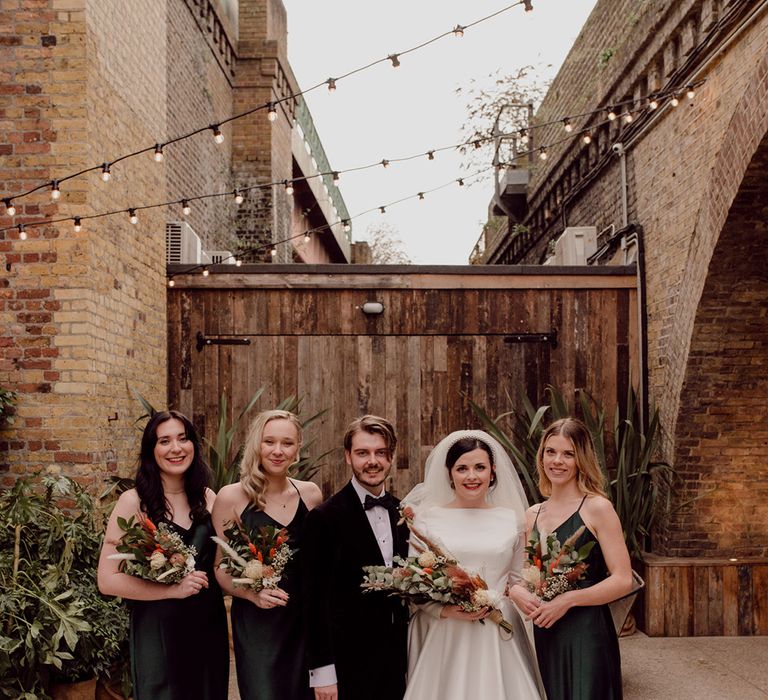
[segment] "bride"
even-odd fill
[[[527,503],[522,487],[509,458],[498,442],[485,432],[472,430],[451,433],[436,446],[427,459],[424,482],[416,486],[402,502],[415,510],[414,529],[440,544],[465,568],[482,576],[490,588],[503,593],[510,575],[519,575],[523,559],[524,515]],[[537,700],[542,697],[535,658],[522,621],[509,600],[499,595],[501,611],[514,628],[512,637],[486,618],[489,612],[467,613],[457,606],[432,603],[418,606],[410,625],[408,652],[408,683],[404,700],[463,700],[469,697],[480,697],[484,700]]]

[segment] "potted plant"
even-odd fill
[[[95,697],[96,676],[108,676],[112,667],[126,650],[128,625],[127,614],[119,601],[102,597],[96,586],[96,571],[103,529],[97,501],[75,482],[65,477],[44,476],[19,479],[13,487],[0,495],[0,664],[0,696],[33,700],[55,696],[55,684],[87,681],[87,697]]]

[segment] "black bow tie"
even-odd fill
[[[384,493],[382,496],[377,498],[370,495],[366,495],[363,506],[366,511],[376,506],[381,506],[389,510],[396,509],[396,504],[394,499],[390,493]]]

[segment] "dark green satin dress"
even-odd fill
[[[301,614],[301,595],[299,581],[299,572],[302,529],[308,510],[300,496],[298,508],[290,524],[280,523],[262,511],[249,506],[242,513],[241,520],[249,530],[264,526],[285,526],[289,534],[289,545],[296,551],[285,567],[279,586],[290,596],[287,606],[263,609],[244,599],[233,597],[231,615],[238,684],[241,700],[311,700],[315,695],[309,687],[309,675],[305,660],[305,637]]]
[[[608,605],[573,607],[549,629],[534,627],[534,637],[539,666],[548,700],[621,700],[622,690],[619,644]],[[588,568],[584,578],[578,582],[578,588],[584,588],[595,584],[607,577],[608,572],[599,543],[595,543],[587,558]],[[580,512],[580,508],[556,529],[557,539],[562,543],[584,524]],[[578,548],[596,539],[586,528],[575,544]],[[533,528],[538,530],[536,521]]]
[[[216,581],[213,570],[216,546],[211,537],[215,533],[209,516],[205,521],[193,524],[188,530],[174,523],[168,523],[183,539],[186,544],[196,546],[196,569],[207,572],[209,587],[188,598],[154,601],[130,601],[130,640],[131,666],[134,700],[224,700],[228,697],[229,650],[226,614],[221,591]]]

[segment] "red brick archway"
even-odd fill
[[[764,175],[768,163],[768,55],[757,66],[728,129],[697,218],[695,233],[691,240],[675,326],[670,334],[677,346],[670,351],[681,359],[670,363],[668,391],[680,397],[674,424],[674,459],[683,480],[679,503],[698,497],[689,507],[676,511],[665,534],[663,549],[669,554],[729,556],[768,555],[768,472],[761,464],[768,438],[765,419],[768,415],[768,382],[764,368],[768,363],[768,280],[763,266],[768,252],[768,227],[762,214],[768,206],[768,186]],[[674,531],[687,533],[675,543],[668,536]]]

